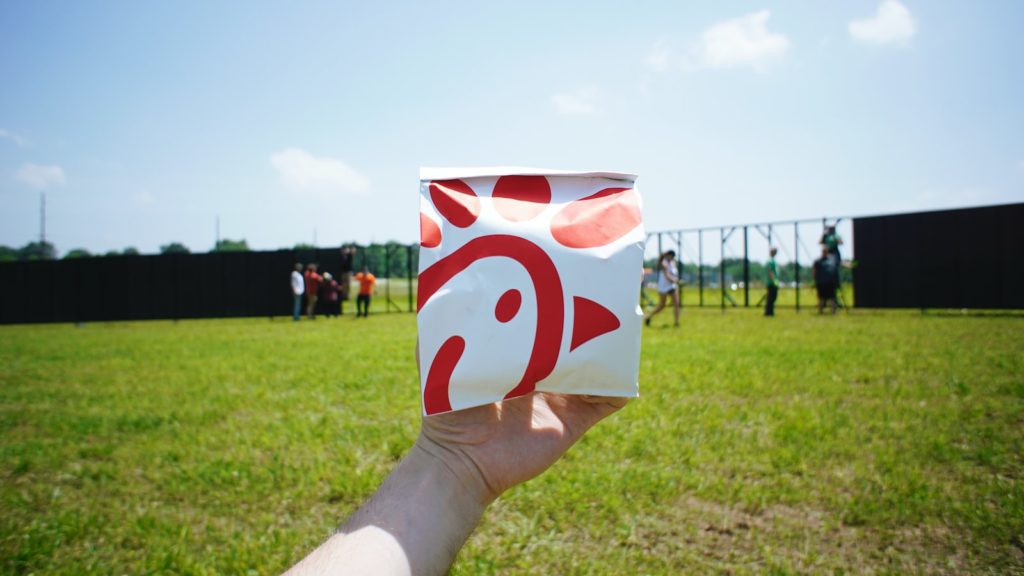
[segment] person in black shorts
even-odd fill
[[[828,246],[822,245],[822,256],[813,263],[813,273],[818,295],[818,306],[819,314],[823,313],[826,304],[830,306],[831,312],[834,316],[837,308],[836,292],[839,284],[839,261],[837,256],[830,251]]]
[[[777,299],[780,284],[777,263],[775,258],[778,251],[776,247],[770,247],[769,252],[770,256],[765,268],[766,277],[765,278],[765,283],[767,291],[764,315],[770,317],[774,316],[774,307]]]

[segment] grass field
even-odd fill
[[[701,291],[698,287],[686,285],[681,288],[681,301],[683,308],[699,308],[701,304]],[[720,308],[723,300],[722,291],[718,288],[704,287],[703,292],[703,308]],[[783,286],[779,291],[778,298],[776,304],[777,308],[795,308],[797,300],[797,290]],[[799,292],[799,298],[801,309],[817,309],[817,295],[814,287],[802,286]],[[742,288],[735,290],[727,288],[725,302],[727,308],[744,307],[744,293]],[[749,291],[749,307],[763,307],[767,289],[761,286],[752,286]],[[839,298],[853,306],[853,294],[852,287],[848,285],[843,285]],[[656,303],[658,298],[657,291],[648,286],[644,291],[650,304]],[[732,298],[731,303],[727,298]]]
[[[763,319],[756,310],[686,309],[681,330],[669,328],[666,313],[644,332],[640,398],[595,429],[547,474],[508,493],[494,504],[454,565],[453,574],[900,573],[1012,573],[1024,570],[1024,318],[859,311],[830,318],[784,310],[777,319]],[[307,553],[371,492],[415,439],[419,415],[414,316],[394,314],[299,323],[268,319],[0,327],[0,571],[7,573],[276,573]]]

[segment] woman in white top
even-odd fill
[[[657,290],[659,294],[659,303],[645,318],[645,322],[649,327],[652,317],[665,308],[666,300],[671,295],[674,315],[674,325],[679,327],[679,297],[678,284],[679,280],[676,271],[675,251],[669,250],[659,257]]]

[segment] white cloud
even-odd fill
[[[5,129],[0,128],[0,139],[4,139],[8,140],[12,142],[20,148],[24,148],[28,146],[28,141],[19,135]]]
[[[297,193],[308,193],[331,196],[338,194],[364,194],[370,191],[370,184],[367,178],[342,161],[334,158],[315,156],[299,148],[287,148],[270,155],[270,163],[278,172],[282,182],[286,188]]]
[[[27,163],[20,168],[16,174],[16,179],[24,183],[33,188],[41,190],[58,185],[64,185],[66,181],[65,173],[61,167],[56,165],[39,165]]]
[[[714,24],[703,33],[698,51],[698,60],[701,65],[712,68],[750,67],[759,72],[766,72],[771,64],[783,58],[790,45],[789,39],[783,34],[772,32],[767,29],[767,23],[771,15],[770,11],[764,10]]]
[[[560,115],[594,115],[599,114],[600,110],[594,102],[598,95],[596,90],[590,89],[582,89],[572,93],[566,93],[556,94],[551,97],[551,101]]]
[[[910,12],[904,5],[895,0],[884,0],[879,4],[875,17],[851,21],[848,26],[850,36],[856,40],[864,43],[875,44],[904,43],[916,34],[916,25]]]
[[[670,44],[666,41],[662,40],[657,43],[648,54],[646,61],[647,66],[657,72],[663,72],[669,69],[674,55],[674,51]]]

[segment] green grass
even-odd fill
[[[701,304],[701,289],[696,286],[684,285],[681,291],[681,301],[683,308],[699,308]],[[804,285],[799,291],[800,309],[817,309],[817,294],[814,287]],[[704,287],[703,292],[703,308],[720,308],[723,300],[722,291],[718,288]],[[779,292],[776,307],[781,309],[788,308],[795,308],[797,297],[797,289],[782,287]],[[739,307],[744,307],[744,292],[742,288],[734,290],[727,286],[725,302],[727,308]],[[763,307],[766,290],[762,285],[751,286],[749,293],[749,307]],[[853,305],[853,291],[851,285],[843,285],[841,290],[840,297],[851,306]],[[645,288],[644,291],[651,303],[656,303],[658,296],[656,290],[651,288]],[[728,298],[732,298],[733,302],[729,302]]]
[[[678,331],[665,312],[644,335],[640,398],[597,428],[545,475],[511,491],[494,504],[454,565],[453,574],[902,573],[1008,573],[1024,571],[1024,318],[861,311],[830,317],[784,311],[769,321],[757,310],[686,309]],[[276,573],[307,553],[371,492],[415,439],[419,418],[414,315],[393,314],[312,322],[267,319],[0,327],[0,571],[7,573]]]

